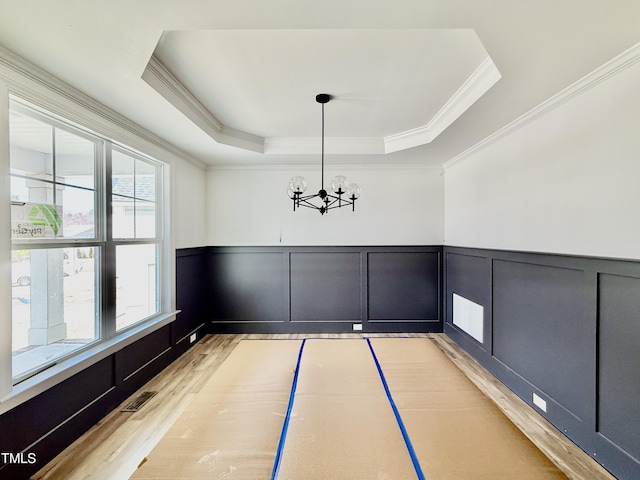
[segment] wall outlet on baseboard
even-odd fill
[[[538,408],[544,412],[548,411],[547,410],[547,402],[535,393],[533,393],[533,402]]]
[[[197,339],[197,335],[198,334],[194,333],[190,335],[189,339],[190,343],[194,343]]]
[[[362,325],[361,323],[356,323],[352,325],[353,332],[354,331],[362,331],[363,326]]]

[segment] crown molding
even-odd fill
[[[217,120],[165,66],[156,57],[152,55],[141,76],[142,79],[156,90],[172,104],[190,118],[195,115],[211,129],[217,133],[221,133],[223,128],[223,124]],[[183,111],[188,108],[188,112]]]
[[[260,153],[264,153],[265,138],[228,127],[221,123],[162,63],[158,58],[152,55],[143,73],[141,78],[171,104],[218,143],[237,147]]]
[[[443,164],[443,169],[447,169],[469,158],[476,153],[496,142],[555,110],[571,100],[585,93],[591,89],[629,68],[640,60],[640,43],[638,43],[561,91],[484,139]]]
[[[263,137],[227,127],[220,121],[199,101],[158,58],[152,55],[142,75],[142,79],[172,105],[217,142],[255,152],[267,154],[310,154],[317,153],[320,147],[318,138],[279,137]],[[375,138],[338,137],[325,139],[326,152],[332,154],[385,154],[407,149],[431,142],[461,115],[502,77],[491,59],[488,55],[484,60],[426,125],[385,137]]]
[[[325,140],[325,153],[330,154],[385,154],[382,138],[353,137],[327,137]],[[318,154],[321,150],[321,139],[318,137],[313,138],[297,137],[270,137],[265,140],[265,154]]]
[[[295,164],[287,165],[279,164],[257,165],[253,164],[249,165],[232,165],[223,164],[219,165],[209,165],[206,170],[209,172],[222,171],[278,171],[289,172],[294,171],[298,172],[309,171],[319,172],[321,168],[319,164],[309,165],[311,164]],[[325,164],[325,171],[391,171],[423,171],[434,170],[440,172],[442,170],[440,166],[435,167],[417,164],[403,164],[399,165],[387,164],[368,165],[330,164]]]
[[[502,76],[491,59],[488,55],[484,60],[426,125],[400,133],[384,137],[385,153],[389,153],[414,147],[432,142],[435,138],[447,128],[496,83]]]
[[[172,162],[179,159],[204,169],[207,164],[140,126],[92,98],[5,48],[0,46],[0,77],[7,85],[9,93],[37,106],[44,108],[61,117],[76,124],[81,128],[89,130],[98,135],[122,144],[163,161]]]

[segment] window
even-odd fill
[[[115,253],[116,265],[116,330],[121,330],[159,311],[159,305],[157,293],[158,277],[157,261],[159,252],[158,231],[156,212],[158,182],[159,174],[157,166],[133,155],[114,149],[112,153],[112,201],[112,230],[116,245]]]
[[[11,101],[9,115],[12,276],[12,369],[15,384],[90,346],[114,336],[133,325],[152,318],[161,312],[159,275],[163,250],[160,204],[163,168],[161,163],[108,141],[26,105],[15,99]]]

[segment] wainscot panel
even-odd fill
[[[450,247],[445,247],[445,332],[519,396],[619,479],[640,479],[640,410],[636,394],[640,389],[640,294],[640,262],[586,257]],[[453,324],[451,304],[454,292],[484,306],[485,338],[482,344]]]
[[[175,359],[171,344],[171,325],[166,325],[115,354],[116,370],[116,386],[127,396],[133,394],[142,385],[147,382],[169,365]]]
[[[599,340],[598,429],[600,433],[613,443],[619,446],[635,458],[640,458],[640,402],[638,397],[640,393],[640,278],[619,275],[601,274],[599,278]]]
[[[191,248],[176,251],[176,307],[179,311],[176,319],[171,325],[172,345],[180,345],[178,356],[184,352],[192,342],[190,337],[195,333],[196,339],[201,337],[201,333],[205,325],[205,320],[209,313],[206,309],[208,304],[205,300],[207,271],[206,265],[208,253],[206,248]]]
[[[582,421],[587,420],[595,409],[593,398],[595,375],[595,354],[593,336],[594,325],[585,325],[584,274],[582,270],[501,260],[495,259],[493,265],[493,355],[541,390],[546,398],[552,398]]]
[[[10,410],[0,416],[0,452],[12,455],[10,461],[0,461],[0,477],[15,480],[28,479],[47,463],[115,408],[191,346],[191,334],[198,338],[203,335],[208,305],[203,299],[204,285],[208,249],[186,249],[176,251],[176,268],[177,274],[176,297],[177,307],[184,309],[173,323],[163,327],[90,366],[68,379]]]
[[[352,252],[326,252],[290,253],[291,321],[338,321],[361,322],[363,318],[361,306],[362,291],[361,272],[361,260],[359,252]]]
[[[0,431],[5,433],[0,436],[0,452],[16,454],[23,452],[25,462],[0,462],[0,478],[23,479],[28,478],[127,397],[119,397],[115,388],[115,375],[113,357],[111,356],[97,363],[39,395],[0,416]],[[29,462],[30,458],[36,461]]]
[[[210,247],[209,277],[211,307],[211,332],[256,333],[333,333],[349,332],[361,327],[363,332],[417,332],[442,331],[441,247],[424,246],[350,247]]]
[[[97,363],[67,380],[53,387],[42,394],[16,407],[0,417],[0,432],[11,432],[11,435],[0,435],[0,452],[20,452],[29,446],[34,440],[42,437],[58,426],[58,418],[69,418],[84,407],[86,398],[95,399],[99,398],[115,387],[115,379],[112,358],[107,358]],[[82,385],[82,395],[78,395],[78,385]]]
[[[208,308],[214,320],[224,321],[259,322],[282,322],[284,317],[288,315],[283,295],[286,285],[285,259],[282,251],[271,249],[240,249],[224,248],[210,249],[207,266],[208,275],[203,277],[207,283],[207,297],[210,302]]]
[[[484,343],[477,342],[471,336],[464,336],[468,344],[466,349],[477,349],[484,353],[491,348],[492,339],[491,322],[486,319],[491,319],[491,283],[485,280],[490,277],[491,264],[488,258],[483,255],[478,256],[452,252],[445,250],[445,267],[444,275],[445,283],[453,287],[451,294],[447,294],[444,302],[446,310],[449,314],[449,323],[453,324],[451,316],[453,309],[453,294],[456,294],[483,307],[484,319],[483,335]]]
[[[440,252],[370,252],[367,257],[368,277],[369,321],[391,321],[414,320],[423,321],[427,319],[438,320],[440,316],[439,288],[440,266]]]

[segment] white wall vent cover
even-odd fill
[[[468,334],[481,343],[483,343],[483,334],[484,328],[483,316],[484,307],[454,293],[453,296],[453,324]]]

